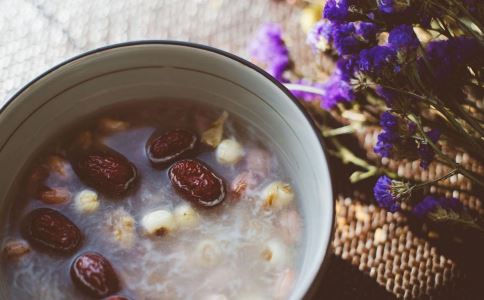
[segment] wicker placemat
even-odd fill
[[[197,0],[190,1],[168,0],[1,0],[0,6],[0,103],[35,76],[65,59],[94,48],[118,42],[143,39],[171,39],[192,41],[212,45],[244,56],[246,44],[260,25],[269,21],[279,22],[285,28],[291,52],[303,73],[315,72],[311,64],[313,57],[305,43],[305,37],[299,28],[300,9],[281,2],[262,0],[231,1],[227,0]],[[426,297],[479,299],[474,278],[481,277],[462,270],[452,257],[456,252],[446,255],[423,234],[402,214],[391,215],[369,203],[369,196],[344,186],[336,200],[336,230],[333,243],[335,257],[330,263],[328,273],[316,298],[339,299],[386,299],[396,297],[413,298]],[[392,165],[400,172],[422,179],[443,172],[442,167],[434,167],[425,174],[417,172],[418,168],[411,164],[402,166]],[[370,130],[359,134],[361,145],[371,150],[376,134]],[[468,201],[469,205],[482,213],[482,204],[475,197]],[[461,178],[451,179],[451,184],[464,185]],[[333,180],[340,182],[345,174],[338,173]],[[468,159],[461,155],[460,160]]]

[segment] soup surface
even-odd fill
[[[217,299],[287,299],[297,276],[297,259],[303,233],[302,223],[297,206],[297,193],[281,153],[261,131],[225,111],[185,101],[141,102],[137,103],[111,107],[77,123],[48,142],[28,166],[11,200],[13,204],[6,226],[6,234],[2,239],[2,270],[6,277],[11,299]]]

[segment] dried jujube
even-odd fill
[[[60,254],[70,254],[74,252],[80,247],[82,240],[82,235],[78,227],[66,217],[57,211],[49,208],[38,208],[28,214],[23,221],[22,228],[22,233],[27,240],[34,246]]]
[[[187,159],[176,162],[169,168],[169,177],[174,188],[183,198],[205,207],[212,207],[220,203],[224,200],[226,194],[224,181],[217,175],[206,165],[199,160],[191,159]]]
[[[77,257],[72,264],[70,271],[71,278],[75,285],[85,293],[98,298],[106,297],[120,291],[120,283],[117,275],[110,262],[105,257],[98,253],[94,252],[87,252]]]
[[[77,151],[70,155],[70,159],[74,170],[81,180],[86,184],[101,192],[111,196],[122,196],[132,190],[136,183],[137,179],[137,170],[134,164],[121,154],[105,146],[91,147],[82,151]]]
[[[194,151],[198,142],[198,138],[197,135],[186,130],[178,129],[175,130],[167,131],[160,134],[156,132],[148,141],[146,151],[149,160],[155,165],[162,167],[178,159],[185,157]]]

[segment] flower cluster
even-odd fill
[[[249,51],[252,58],[261,64],[277,79],[285,84],[295,96],[305,101],[318,101],[325,114],[331,116],[328,121],[322,117],[322,130],[335,148],[334,155],[346,163],[350,163],[365,170],[358,169],[349,177],[352,182],[383,174],[376,182],[373,192],[376,200],[380,206],[392,212],[400,210],[403,202],[408,201],[410,207],[417,203],[413,212],[419,216],[435,215],[436,211],[448,217],[455,217],[451,212],[456,212],[455,200],[429,196],[420,201],[414,201],[412,193],[419,188],[428,191],[428,186],[457,174],[467,177],[473,184],[484,187],[482,176],[467,168],[440,148],[445,144],[454,144],[479,161],[484,161],[484,110],[479,103],[483,93],[484,43],[482,36],[484,20],[484,6],[475,0],[422,1],[398,0],[326,0],[321,18],[308,33],[307,41],[315,54],[333,58],[335,63],[328,78],[322,82],[312,79],[303,78],[291,69],[289,54],[278,26],[266,25],[253,41]],[[404,180],[397,180],[397,175],[384,163],[389,159],[400,161],[419,161],[421,169],[428,169],[434,160],[447,165],[452,171],[442,177],[425,182],[408,183]],[[366,125],[377,126],[381,129],[373,149],[378,156],[385,159],[371,164],[353,154],[348,154],[353,145],[346,146],[337,135],[353,132]],[[336,129],[335,122],[344,124]]]
[[[436,153],[426,139],[419,136],[416,132],[416,123],[402,119],[388,111],[385,111],[380,118],[380,125],[383,130],[378,136],[378,140],[376,145],[373,150],[382,157],[391,158],[405,158],[411,160],[420,159],[420,165],[423,169],[427,169],[430,163],[433,159]],[[434,145],[438,142],[440,135],[440,130],[435,128],[424,133]]]
[[[275,24],[269,23],[264,25],[250,45],[248,51],[253,60],[264,67],[271,75],[280,81],[286,81],[283,76],[283,73],[288,69],[290,62],[289,53],[282,37],[282,31],[281,27]]]
[[[413,212],[415,216],[422,218],[426,217],[430,214],[434,213],[438,210],[441,209],[455,213],[459,213],[462,209],[462,205],[457,198],[453,198],[437,197],[432,195],[428,195],[419,203],[413,208]]]
[[[410,196],[411,190],[409,185],[401,181],[393,180],[386,176],[381,176],[377,181],[374,187],[374,196],[379,206],[384,208],[391,212],[397,212],[400,208],[400,203]]]
[[[449,222],[460,223],[481,230],[483,230],[466,211],[460,201],[456,198],[449,198],[433,195],[427,195],[413,207],[411,213],[418,218],[422,219],[427,218],[437,222]],[[386,176],[381,176],[377,181],[374,187],[374,196],[379,206],[391,212],[395,212],[401,209],[401,204],[410,199],[413,190],[420,188],[422,186],[414,185],[397,180],[393,180]]]
[[[412,213],[419,218],[427,218],[435,222],[442,223],[451,223],[463,225],[468,228],[472,228],[477,230],[483,232],[484,230],[477,220],[471,216],[462,204],[457,198],[449,198],[433,195],[428,195],[419,203],[414,207]]]
[[[447,99],[449,96],[454,97],[460,97],[462,87],[469,77],[468,68],[478,68],[484,66],[484,48],[483,44],[474,39],[466,37],[459,37],[451,39],[435,41],[428,43],[426,50],[426,55],[419,59],[418,66],[422,75],[426,80],[427,85],[444,100],[456,100],[454,99]]]

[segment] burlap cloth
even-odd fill
[[[184,40],[208,44],[244,56],[246,45],[260,24],[270,21],[278,22],[284,26],[292,56],[303,74],[314,74],[314,60],[299,25],[301,9],[284,3],[265,0],[195,0],[189,1],[167,0],[0,0],[0,104],[23,85],[42,72],[65,59],[94,48],[118,42],[143,39],[167,39]],[[413,298],[483,299],[482,289],[484,278],[481,265],[474,263],[473,255],[477,255],[474,245],[461,240],[456,243],[450,239],[439,240],[431,239],[440,234],[432,229],[422,230],[421,224],[401,214],[389,214],[372,204],[370,195],[358,190],[369,191],[372,185],[350,185],[346,183],[344,168],[334,161],[334,169],[339,170],[332,175],[337,187],[336,212],[336,225],[333,246],[334,254],[316,299],[372,299]],[[441,166],[432,166],[428,172],[418,172],[418,165],[410,163],[401,165],[391,162],[387,162],[394,170],[418,180],[437,176],[446,170]],[[376,137],[377,131],[368,130],[358,133],[359,141],[372,159],[371,149]],[[464,191],[454,191],[454,195],[459,196],[471,187],[469,183],[457,176],[448,182]],[[482,207],[477,198],[465,196],[466,201],[473,209],[482,213]],[[474,164],[476,171],[482,172],[482,166],[461,154],[458,160]]]

